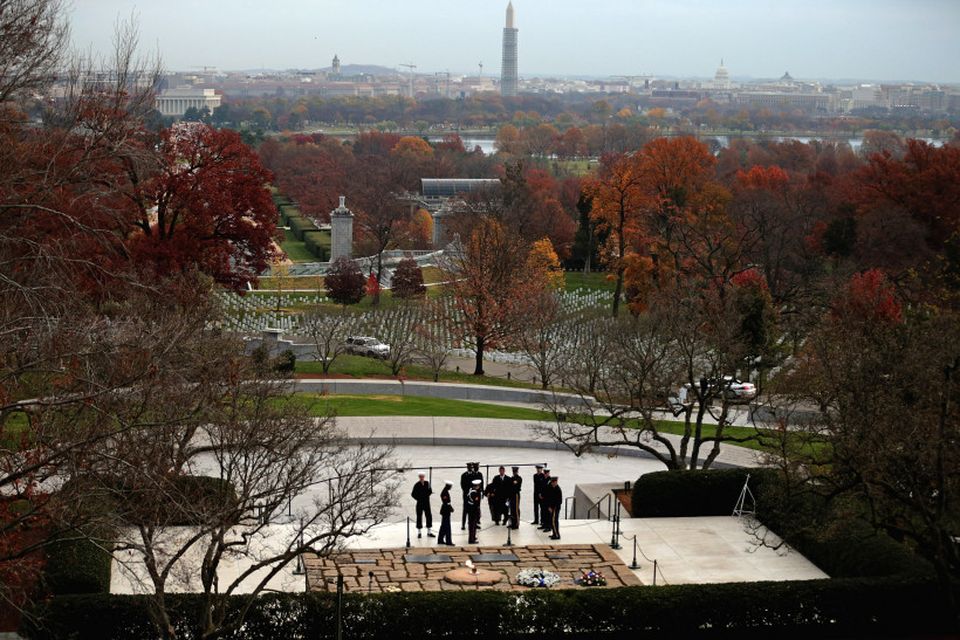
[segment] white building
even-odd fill
[[[164,116],[182,117],[189,108],[193,107],[199,110],[205,107],[212,113],[215,109],[221,105],[221,96],[216,94],[214,89],[206,88],[198,88],[187,86],[183,86],[165,90],[156,97],[156,108]]]

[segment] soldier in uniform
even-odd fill
[[[559,525],[559,516],[563,501],[563,497],[562,490],[558,484],[558,477],[554,476],[550,478],[549,506],[551,517],[552,534],[550,540],[560,540]]]
[[[536,525],[540,525],[540,494],[542,490],[544,477],[543,470],[543,465],[536,465],[536,471],[533,477],[533,489],[532,493],[533,501],[533,509],[532,511],[534,519],[530,524]]]
[[[543,531],[551,531],[552,528],[550,520],[550,515],[548,501],[548,495],[550,491],[550,468],[544,468],[544,472],[542,480],[540,495],[540,529]]]
[[[416,502],[416,519],[417,537],[422,539],[422,521],[425,517],[426,525],[428,532],[428,537],[432,538],[436,536],[432,533],[432,514],[429,500],[432,493],[432,489],[429,483],[426,479],[426,473],[421,471],[418,475],[418,480],[414,485],[411,495]]]
[[[520,515],[520,498],[523,480],[519,473],[519,467],[515,466],[512,469],[512,475],[510,479],[510,493],[508,507],[510,518],[509,526],[513,529],[519,529]]]
[[[453,546],[452,540],[451,523],[451,515],[454,511],[450,494],[450,490],[453,485],[452,481],[446,481],[444,488],[441,492],[440,496],[441,502],[440,512],[441,518],[441,524],[439,529],[437,543],[442,545]]]
[[[482,480],[478,479],[474,479],[471,484],[471,488],[468,493],[469,523],[469,533],[468,544],[477,544],[477,531],[479,527],[479,521],[482,499]]]
[[[479,479],[481,483],[481,489],[484,481],[484,477],[482,473],[479,469],[481,464],[478,462],[472,462],[471,482],[471,486],[473,480]],[[477,513],[477,530],[481,529],[482,513],[482,509],[478,508]]]
[[[465,530],[469,511],[467,507],[467,498],[471,485],[472,479],[472,463],[468,462],[466,465],[466,470],[461,474],[460,481],[460,486],[462,491],[463,509],[461,520],[461,530]]]

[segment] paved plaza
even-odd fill
[[[529,589],[516,583],[517,573],[524,569],[543,569],[557,574],[562,580],[552,588],[577,588],[574,579],[587,569],[602,573],[607,578],[607,588],[640,585],[640,580],[606,544],[580,544],[576,545],[537,545],[508,547],[482,546],[444,547],[428,554],[419,549],[354,549],[329,558],[305,557],[306,589],[316,591],[334,591],[338,573],[344,577],[345,591],[373,592],[398,591],[437,591],[485,589],[503,591]],[[465,567],[468,560],[481,570],[493,571],[502,575],[500,581],[488,586],[453,582],[444,578],[451,571]]]
[[[682,518],[624,518],[621,523],[620,549],[614,551],[623,566],[631,566],[636,538],[638,568],[631,571],[640,584],[653,584],[653,560],[658,566],[657,584],[711,583],[743,581],[814,579],[828,577],[801,555],[789,549],[776,550],[756,544],[751,521],[730,516]],[[453,546],[439,549],[476,549],[467,543],[467,532],[460,529],[461,506],[458,480],[466,461],[479,461],[486,476],[486,465],[496,474],[496,466],[546,462],[560,479],[565,496],[572,496],[576,485],[608,483],[612,485],[634,480],[644,473],[662,470],[662,465],[650,458],[592,454],[578,457],[565,450],[531,449],[522,447],[401,445],[394,447],[398,465],[410,469],[401,476],[398,501],[385,523],[373,527],[367,535],[346,541],[345,551],[370,555],[406,549],[408,530],[407,517],[414,515],[414,500],[409,496],[418,469],[432,471],[434,534],[439,527],[439,493],[445,480],[454,482]],[[482,550],[544,550],[582,544],[597,549],[612,543],[613,524],[605,519],[561,520],[561,541],[551,541],[548,534],[529,524],[531,512],[532,467],[522,467],[521,474],[525,481],[521,499],[521,528],[510,532],[511,547],[507,547],[507,527],[493,525],[485,504],[478,546]],[[115,593],[143,593],[144,571],[129,554],[114,563],[111,590]],[[307,588],[307,578],[295,573],[293,563],[269,583],[269,588],[284,591],[301,591]],[[281,519],[269,526],[253,546],[267,549],[272,541],[286,538],[285,532],[292,526]],[[434,538],[418,538],[411,522],[410,531],[410,554],[431,554],[437,551]],[[221,582],[226,582],[249,566],[250,558],[238,557],[226,561],[221,569]],[[179,571],[170,591],[196,591],[195,572]],[[305,494],[292,507],[305,506],[310,498]],[[259,574],[253,574],[246,584],[254,585]],[[186,563],[199,562],[200,558],[186,557]]]

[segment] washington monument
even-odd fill
[[[503,32],[501,78],[501,96],[516,96],[518,92],[518,54],[517,50],[518,30],[514,25],[514,10],[511,2],[507,2],[505,26]]]

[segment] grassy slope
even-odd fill
[[[499,419],[538,420],[552,420],[551,414],[534,409],[458,400],[392,395],[343,395],[323,396],[315,394],[297,394],[310,403],[311,412],[315,415],[324,415],[331,410],[340,416],[426,416],[469,417]]]
[[[342,355],[335,360],[330,371],[330,375],[347,376],[360,378],[367,377],[393,377],[387,364],[380,360],[360,356],[348,355]],[[501,378],[482,376],[474,376],[469,373],[450,371],[443,371],[440,376],[440,382],[455,382],[524,388],[539,388],[534,385],[513,380],[508,380]],[[414,380],[433,380],[432,372],[426,367],[419,365],[408,365],[403,370],[404,378]],[[323,375],[320,363],[299,360],[296,364],[296,373]]]
[[[568,272],[564,273],[567,292],[577,289],[595,290],[612,292],[615,287],[615,281],[607,279],[609,274],[594,272],[587,274],[580,272]]]

